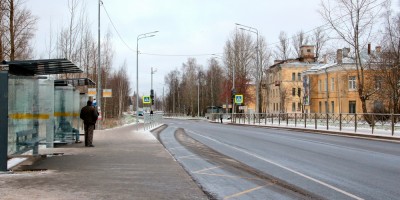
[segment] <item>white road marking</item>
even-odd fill
[[[221,142],[215,139],[190,131],[192,133],[200,137],[202,137],[212,141],[223,145],[254,157],[269,163],[286,170],[305,178],[325,186],[336,191],[355,199],[359,200],[363,200],[364,199],[355,195],[345,191],[334,186],[314,178],[297,171],[289,168],[277,163],[262,157],[256,154],[251,153],[247,151]]]
[[[200,170],[192,172],[194,173],[199,173],[210,170],[215,169],[221,168],[221,166],[215,166],[213,167],[207,168]]]

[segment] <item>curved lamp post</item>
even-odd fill
[[[260,72],[259,59],[259,37],[258,30],[255,28],[248,26],[236,23],[235,23],[236,25],[241,27],[240,29],[242,30],[251,32],[256,34],[257,39],[256,52],[256,74],[257,72],[256,79],[256,109],[255,111],[258,115],[259,111],[259,76]]]
[[[136,56],[137,60],[136,65],[137,63],[136,70],[136,87],[137,85],[136,92],[136,117],[137,129],[139,129],[138,125],[139,123],[138,115],[139,107],[139,92],[138,75],[138,53],[139,55],[138,44],[139,40],[142,39],[150,37],[154,37],[155,35],[153,34],[158,32],[159,31],[154,31],[152,32],[151,32],[140,34],[137,37],[137,51],[136,49],[137,54]]]

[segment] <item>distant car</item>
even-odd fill
[[[144,112],[143,114],[143,111],[139,111],[137,112],[136,112],[138,116],[143,116]]]

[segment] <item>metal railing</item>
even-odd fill
[[[153,128],[162,123],[163,115],[164,114],[153,114],[145,113],[143,117],[143,126],[144,130],[149,130]]]
[[[184,119],[205,119],[205,117],[201,116],[193,116],[180,113],[164,113],[164,118],[169,118]]]
[[[262,113],[256,114],[237,113],[228,115],[224,114],[224,119],[230,119],[230,122],[236,124],[270,125],[275,126],[297,127],[306,129],[327,130],[339,131],[374,134],[381,134],[394,136],[395,135],[400,136],[400,114],[390,114],[368,113],[364,114],[360,113],[343,113],[339,114],[329,113]],[[220,120],[220,114],[214,114],[211,121]],[[233,115],[233,119],[229,118]]]

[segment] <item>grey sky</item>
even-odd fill
[[[200,65],[207,68],[207,60],[211,58],[213,53],[222,53],[225,42],[235,29],[235,23],[239,23],[259,29],[260,35],[264,36],[269,44],[277,42],[280,31],[285,31],[290,37],[300,30],[308,31],[323,24],[322,20],[317,11],[321,2],[317,0],[236,0],[150,0],[143,1],[133,0],[103,0],[104,5],[124,41],[129,45],[130,49],[122,42],[113,28],[102,7],[101,10],[101,31],[103,35],[109,28],[112,32],[115,55],[113,67],[118,68],[126,59],[132,88],[136,88],[136,52],[136,39],[138,34],[158,30],[157,36],[140,40],[139,45],[140,52],[153,54],[174,55],[187,55],[210,54],[205,56],[194,56]],[[67,4],[67,0],[27,0],[26,5],[39,19],[35,42],[36,58],[46,58],[45,47],[49,37],[50,23],[55,34],[60,27],[65,26],[69,19]],[[150,89],[150,68],[154,67],[158,69],[154,76],[154,85],[157,95],[162,95],[162,89],[165,75],[173,69],[180,69],[182,63],[186,62],[188,56],[155,56],[139,54],[139,94],[148,94]],[[97,10],[98,0],[85,0],[93,32],[97,38]]]

